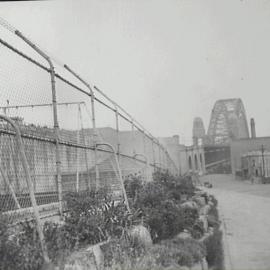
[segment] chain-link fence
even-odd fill
[[[108,188],[116,198],[124,196],[123,180],[132,174],[138,174],[146,181],[150,181],[154,170],[167,170],[176,175],[178,170],[165,148],[138,122],[128,113],[105,94],[97,87],[82,79],[74,70],[51,57],[12,26],[0,18],[0,57],[1,61],[0,76],[0,113],[14,122],[19,128],[29,169],[31,184],[40,217],[45,217],[49,215],[62,214],[65,209],[64,198],[65,193],[72,191],[95,190],[101,188]],[[16,138],[16,133],[7,121],[1,119],[0,126],[0,211],[8,216],[13,223],[22,218],[32,217],[33,209],[27,177],[18,150]]]

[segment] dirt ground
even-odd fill
[[[207,181],[213,183],[213,188],[206,190],[217,198],[219,203],[220,218],[223,223],[224,234],[225,260],[225,266],[226,270],[270,270],[270,185],[256,184],[252,184],[247,181],[239,181],[233,180],[233,177],[229,175],[209,175],[201,177],[201,181]]]

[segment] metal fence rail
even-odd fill
[[[104,93],[101,89],[85,80],[69,66],[61,63],[53,58],[19,31],[0,18],[0,55],[1,59],[0,78],[0,110],[2,114],[11,118],[19,127],[29,168],[36,201],[39,211],[49,211],[53,209],[62,216],[63,210],[63,199],[66,192],[88,190],[93,190],[103,187],[109,188],[115,196],[126,196],[123,187],[123,179],[131,174],[139,174],[146,181],[150,181],[154,170],[167,170],[174,174],[178,174],[178,169],[162,144],[124,109]],[[15,215],[25,218],[32,205],[28,188],[21,175],[23,169],[20,158],[17,154],[16,134],[7,122],[0,122],[0,211],[8,214],[16,220]],[[108,148],[108,143],[112,148]]]

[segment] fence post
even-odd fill
[[[146,132],[142,131],[143,141],[143,149],[144,155],[148,156],[147,155],[146,151],[145,138],[145,133]]]
[[[134,128],[134,121],[132,117],[131,119],[132,133],[132,139],[133,151],[133,155],[137,154],[136,153],[135,146],[135,135],[134,131],[135,133]]]
[[[117,141],[117,150],[118,162],[120,158],[120,144],[119,129],[119,118],[118,109],[116,105],[114,105],[115,107],[115,113],[116,125]]]
[[[53,64],[49,56],[46,54],[33,43],[24,36],[20,31],[16,30],[15,34],[28,44],[31,47],[40,55],[47,61],[50,67],[51,84],[52,94],[53,112],[54,130],[55,134],[56,154],[56,160],[57,182],[58,186],[59,204],[59,210],[61,218],[63,214],[62,199],[62,189],[61,168],[60,147],[60,142],[59,144],[60,139],[59,128],[57,112],[57,102],[56,98],[55,79],[55,72]]]
[[[154,144],[154,140],[155,139],[151,138],[152,151],[153,159],[154,170],[155,172],[157,168],[156,165],[155,153]]]
[[[42,229],[42,227],[39,215],[38,207],[36,201],[32,183],[29,166],[26,157],[24,147],[21,136],[21,133],[17,125],[8,117],[4,115],[0,115],[0,119],[4,119],[7,122],[11,124],[11,125],[15,130],[17,143],[19,151],[19,155],[20,155],[23,168],[25,173],[27,185],[29,190],[30,199],[33,207],[34,216],[37,224],[37,230],[41,245],[41,247],[45,263],[49,263],[50,262],[47,251],[44,241],[44,237]]]
[[[135,154],[133,157],[136,159],[137,156],[140,156],[144,158],[145,159],[146,169],[145,175],[146,177],[146,181],[150,181],[151,179],[151,175],[149,161],[147,156],[143,154]]]
[[[13,199],[15,203],[17,208],[20,209],[21,207],[17,198],[14,190],[8,178],[8,177],[2,167],[0,165],[0,172],[3,179],[5,183],[8,187],[12,196]]]
[[[128,212],[130,212],[130,209],[128,200],[125,188],[123,179],[122,175],[122,171],[121,171],[117,157],[117,156],[116,152],[114,148],[111,144],[107,143],[100,143],[96,145],[96,147],[104,145],[102,146],[108,146],[112,151],[114,155],[117,166],[117,168],[119,176],[121,186],[125,202],[125,203],[127,207]]]
[[[88,185],[90,191],[91,185],[91,180],[89,168],[88,157],[87,153],[87,149],[86,148],[84,152],[85,156],[85,160],[87,173],[88,179]],[[81,125],[82,137],[84,146],[86,146],[86,142],[85,137],[83,125],[81,109],[80,104],[79,105],[79,114]],[[86,106],[86,105],[84,102],[83,104]]]
[[[160,165],[162,165],[161,154],[161,146],[158,140],[157,139],[157,144],[159,151],[159,161]]]
[[[91,105],[92,123],[93,130],[94,136],[94,153],[95,171],[95,190],[99,188],[99,184],[100,178],[99,174],[98,161],[98,154],[96,144],[97,146],[97,136],[98,138],[96,126],[95,109],[95,104],[94,100],[95,100],[94,92],[88,83],[84,80],[76,73],[72,70],[71,71],[70,67],[65,64],[64,63],[64,68],[68,71],[80,81],[89,89],[90,93]]]

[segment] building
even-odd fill
[[[268,153],[270,150],[270,137],[257,137],[255,138],[248,138],[244,139],[232,140],[230,145],[232,173],[236,177],[238,176],[244,178],[250,176],[250,170],[251,162],[255,161],[255,167],[256,165],[255,174],[257,169],[257,175],[262,175],[263,171],[263,156],[266,155],[264,158],[265,160],[265,165],[266,167],[266,158],[268,158]],[[265,174],[267,172],[268,168],[265,167]]]
[[[196,172],[200,174],[206,173],[205,172],[205,163],[204,150],[203,146],[199,145],[186,146],[182,144],[180,144],[180,140],[178,135],[176,135],[171,137],[159,138],[160,141],[168,151],[171,157],[178,168],[180,176],[190,172]]]
[[[255,151],[250,151],[246,154],[245,154],[241,157],[242,171],[242,178],[247,179],[252,179],[256,182],[261,183],[268,182],[270,178],[270,151],[265,151],[262,147],[262,149]]]

